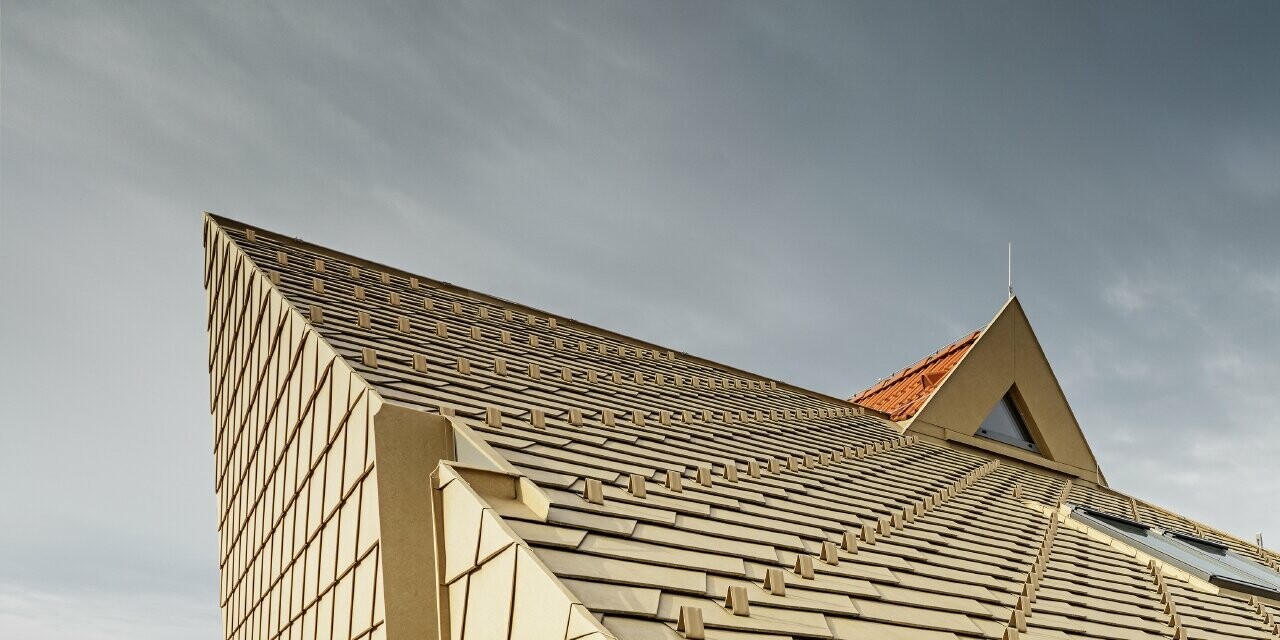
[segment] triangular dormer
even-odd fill
[[[1018,300],[1012,297],[985,328],[974,332],[855,396],[851,401],[889,415],[909,433],[962,446],[975,448],[1055,470],[1105,485],[1099,467]]]

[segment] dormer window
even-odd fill
[[[994,406],[977,431],[977,435],[1025,449],[1029,451],[1038,452],[1038,449],[1012,396],[1012,390],[1009,391]]]

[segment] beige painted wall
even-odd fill
[[[908,430],[938,437],[973,436],[996,402],[1015,384],[1022,412],[1044,456],[1057,463],[1060,470],[1075,470],[1092,480],[1100,480],[1097,464],[1020,304],[1016,298],[1009,302],[908,426]],[[993,450],[1016,448],[1001,444]]]

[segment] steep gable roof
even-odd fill
[[[456,638],[523,637],[517,626],[522,566],[545,566],[558,582],[545,588],[570,593],[616,638],[775,640],[785,638],[978,638],[1057,637],[1158,638],[1172,635],[1265,637],[1279,609],[1223,594],[1072,526],[1059,507],[1080,503],[1219,541],[1262,562],[1275,563],[1279,556],[1100,485],[932,438],[919,438],[846,402],[556,316],[211,216],[209,229],[226,237],[294,308],[380,400],[444,417],[482,438],[486,455],[501,456],[502,466],[535,485],[547,501],[540,513],[497,500],[473,510],[444,511],[442,592],[449,602],[442,614]],[[454,548],[450,531],[472,531],[481,542]],[[561,638],[587,636],[572,620]]]
[[[927,356],[919,361],[884,379],[850,399],[854,403],[887,414],[890,420],[900,421],[909,419],[915,415],[946,376],[961,360],[981,334],[982,330],[977,330]]]

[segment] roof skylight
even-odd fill
[[[1180,533],[1171,532],[1085,507],[1076,507],[1071,515],[1080,521],[1128,544],[1150,555],[1171,563],[1211,583],[1228,589],[1256,595],[1280,597],[1280,574],[1240,555],[1221,544]]]

